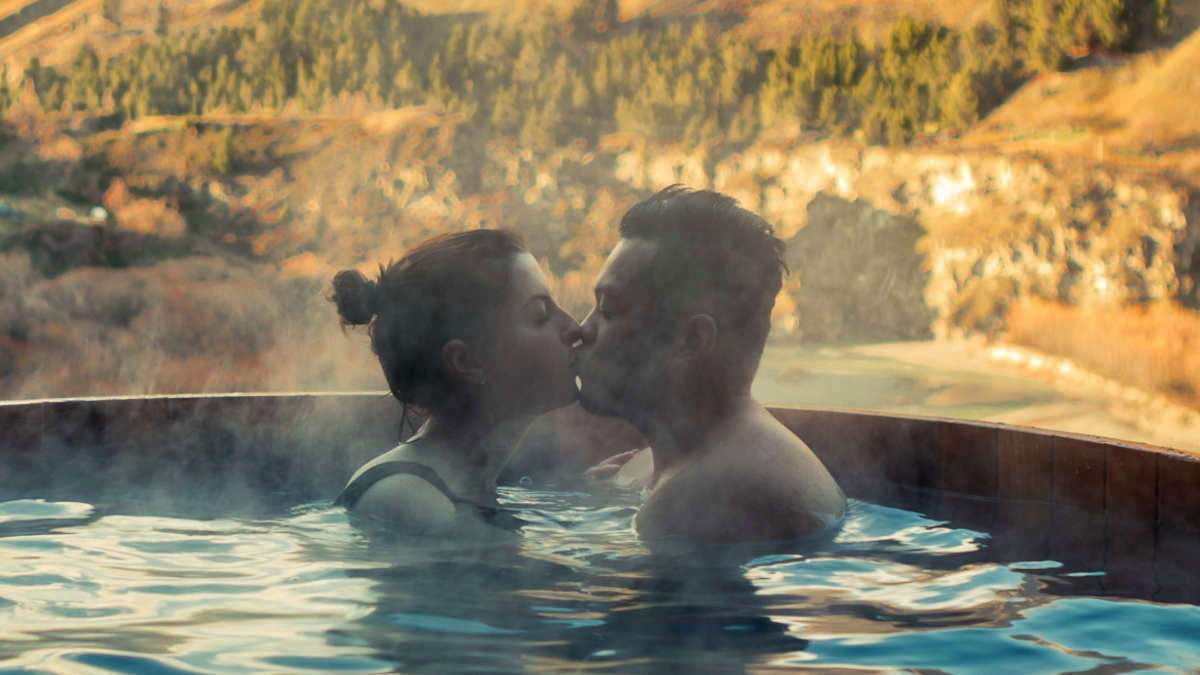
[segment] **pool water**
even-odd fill
[[[988,536],[903,510],[855,501],[837,539],[805,550],[796,546],[661,558],[648,555],[630,529],[637,498],[629,493],[604,496],[503,487],[502,502],[521,511],[522,529],[512,542],[486,545],[383,540],[368,537],[327,501],[281,509],[272,517],[211,519],[114,513],[90,504],[28,500],[0,503],[0,672],[510,672],[515,671],[730,672],[784,669],[925,669],[957,672],[1184,671],[1200,670],[1200,607],[1088,595],[1090,572],[1065,569],[1051,561],[995,562],[988,559]]]

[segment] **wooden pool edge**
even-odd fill
[[[1132,587],[1150,582],[1160,589],[1198,585],[1190,560],[1200,559],[1200,458],[1180,451],[1133,442],[996,423],[853,410],[772,407],[771,412],[818,454],[849,496],[884,504],[901,505],[991,534],[993,547],[1025,560],[1056,560],[1079,569],[1105,569],[1107,581]],[[159,499],[190,498],[234,507],[253,503],[264,493],[286,492],[310,500],[332,495],[359,464],[399,439],[399,408],[385,392],[292,392],[0,401],[0,500],[44,494],[71,495],[75,490],[116,500],[123,489],[157,490]],[[554,455],[562,448],[591,444],[590,452],[604,454],[606,443],[633,442],[605,421],[588,434],[578,433],[578,417],[560,416],[533,440]]]

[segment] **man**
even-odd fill
[[[595,307],[583,324],[577,362],[581,404],[589,412],[626,419],[649,440],[652,469],[646,482],[648,493],[636,519],[636,528],[648,545],[680,538],[692,542],[761,541],[802,537],[824,531],[842,520],[846,499],[832,477],[811,450],[751,397],[750,390],[768,335],[771,310],[782,283],[784,246],[768,223],[722,194],[672,186],[635,205],[621,218],[621,240],[608,259],[595,285]]]

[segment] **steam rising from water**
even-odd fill
[[[148,267],[124,269],[78,268],[50,280],[34,271],[25,252],[0,255],[0,374],[0,399],[98,395],[136,395],[183,392],[331,390],[376,390],[387,389],[363,333],[341,333],[332,305],[324,300],[320,281],[283,278],[272,266],[230,262],[216,258],[170,260]]]

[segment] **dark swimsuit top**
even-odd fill
[[[436,472],[428,466],[414,462],[397,460],[379,462],[349,482],[335,500],[334,505],[352,509],[369,488],[384,478],[395,475],[414,475],[426,481],[439,491],[457,506],[461,505],[473,509],[481,519],[489,524],[506,529],[516,529],[522,522],[514,516],[513,510],[481,504],[455,495]]]

